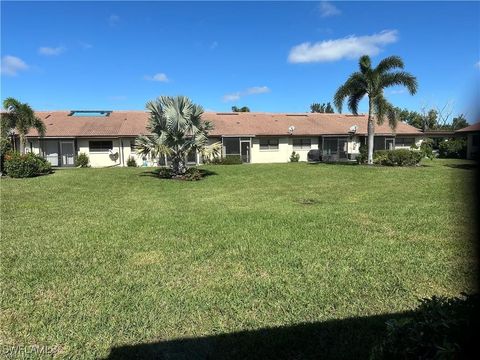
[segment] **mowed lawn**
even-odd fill
[[[157,179],[144,168],[78,169],[58,170],[52,175],[28,179],[1,179],[1,282],[0,345],[49,346],[58,357],[104,358],[124,346],[135,351],[155,351],[166,359],[191,359],[184,347],[199,358],[230,358],[260,355],[266,346],[278,357],[295,358],[322,357],[354,358],[368,351],[366,343],[349,344],[349,340],[362,336],[358,321],[392,316],[415,308],[419,298],[440,295],[454,296],[463,291],[474,291],[473,211],[471,207],[474,172],[468,161],[436,159],[416,168],[391,168],[339,165],[282,164],[215,166],[202,167],[216,173],[197,183]],[[353,326],[348,330],[333,326],[321,332],[322,324],[347,324],[351,319]],[[304,349],[294,344],[300,338],[307,342]],[[327,353],[333,344],[343,351]],[[236,344],[236,334],[246,331],[237,337],[245,343]],[[191,338],[190,342],[174,342],[184,338]],[[153,347],[140,347],[151,342]],[[331,343],[341,337],[341,343]]]

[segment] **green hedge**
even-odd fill
[[[220,157],[212,159],[210,163],[212,164],[221,165],[229,165],[242,164],[242,161],[240,156],[238,155],[227,155],[224,157]]]
[[[456,139],[449,139],[444,141],[439,144],[439,157],[444,158],[466,158],[467,148],[467,143],[466,139],[460,138]]]
[[[421,161],[424,156],[423,152],[414,150],[402,149],[397,149],[395,150],[379,150],[374,152],[374,158],[373,160],[375,164],[387,166],[415,166]]]
[[[33,153],[21,154],[18,152],[10,152],[5,155],[5,160],[4,165],[6,174],[11,177],[16,178],[24,178],[36,176],[51,173],[51,164],[47,161],[41,157]]]

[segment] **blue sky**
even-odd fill
[[[374,64],[388,55],[400,55],[406,63],[406,69],[418,77],[420,91],[413,97],[398,87],[387,90],[386,95],[395,105],[416,110],[426,107],[442,107],[448,103],[455,113],[466,112],[471,117],[474,97],[479,95],[480,61],[480,2],[197,2],[191,3],[133,2],[1,2],[1,50],[2,61],[1,98],[12,96],[29,103],[37,110],[74,109],[144,109],[145,102],[160,95],[186,95],[209,110],[226,111],[233,105],[250,107],[252,111],[291,112],[307,112],[310,103],[331,101],[337,88],[357,66],[358,56],[363,53],[371,54]],[[360,111],[368,110],[363,100]]]

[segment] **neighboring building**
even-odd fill
[[[467,136],[467,159],[479,159],[480,141],[480,121],[474,124],[459,130],[455,132],[457,136]]]
[[[239,155],[244,163],[277,163],[288,162],[290,155],[294,151],[300,154],[300,161],[306,161],[308,151],[312,149],[321,149],[324,159],[335,161],[355,160],[361,144],[366,144],[367,126],[367,115],[324,114],[316,113],[220,113],[208,112],[203,115],[203,119],[214,123],[214,129],[209,134],[210,142],[222,142],[222,155]],[[138,165],[144,164],[155,165],[153,161],[141,159],[134,151],[134,143],[136,136],[148,133],[145,127],[150,113],[143,111],[49,111],[36,113],[45,124],[47,129],[45,137],[41,138],[34,132],[29,133],[27,151],[38,153],[51,162],[53,166],[73,166],[75,158],[80,152],[88,154],[92,167],[125,166],[129,156],[135,157]],[[375,126],[375,150],[383,149],[408,148],[414,144],[419,146],[424,134],[418,129],[404,123],[399,123],[395,132],[385,123]],[[199,154],[191,154],[187,160],[191,163],[201,163]],[[160,164],[165,164],[169,160],[161,158]]]

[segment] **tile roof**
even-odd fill
[[[476,123],[461,129],[460,129],[455,132],[479,132],[480,130],[480,122],[478,122]]]
[[[294,114],[278,113],[222,113],[206,112],[203,116],[203,120],[210,121],[214,124],[214,130],[210,131],[210,136],[231,136],[236,135],[271,136],[288,135],[290,126],[294,126],[293,135],[335,135],[346,134],[353,125],[357,126],[357,134],[367,134],[367,115],[361,115],[357,116],[341,114],[326,114],[298,113]],[[149,114],[144,111],[113,111],[108,117],[82,116],[69,116],[70,111],[38,111],[37,115],[45,124],[47,129],[46,137],[129,137],[147,133],[145,127],[147,123]],[[420,130],[404,123],[399,123],[396,129],[395,134],[422,134]],[[388,124],[375,125],[375,134],[394,134]],[[37,136],[36,131],[32,130],[27,136]]]

